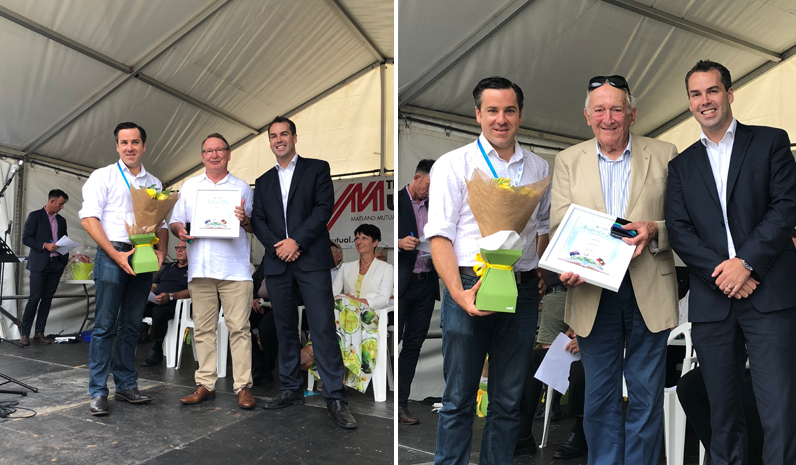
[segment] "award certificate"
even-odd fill
[[[570,271],[582,277],[586,282],[615,292],[619,289],[636,247],[611,236],[610,231],[616,217],[577,205],[571,204],[560,225],[540,261],[539,266],[545,269],[559,273]]]
[[[238,238],[240,233],[240,224],[234,212],[236,206],[240,206],[242,196],[240,190],[236,189],[197,189],[189,235],[199,238]]]

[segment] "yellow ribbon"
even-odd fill
[[[145,247],[152,246],[156,245],[159,241],[159,239],[158,237],[154,237],[152,241],[149,243],[135,245],[136,248],[141,247]]]
[[[508,265],[492,264],[487,262],[481,257],[480,253],[477,253],[475,258],[478,263],[473,268],[477,276],[480,277],[484,275],[487,268],[492,268],[502,270],[513,271],[513,265]]]
[[[479,389],[477,393],[477,398],[476,402],[477,406],[477,416],[479,417],[483,417],[486,416],[482,413],[481,408],[481,403],[483,394],[487,392],[480,389]]]

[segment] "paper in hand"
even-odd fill
[[[79,244],[71,239],[65,235],[60,238],[56,243],[57,247],[56,252],[62,255],[65,255],[79,246]]]
[[[544,383],[549,385],[562,394],[566,392],[569,386],[569,376],[570,366],[572,362],[581,359],[580,354],[573,354],[566,350],[565,346],[569,343],[571,339],[561,332],[551,345],[547,352],[534,377]]]

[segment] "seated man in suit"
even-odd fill
[[[147,357],[141,364],[145,367],[159,365],[163,359],[163,343],[168,327],[168,321],[173,319],[177,300],[190,298],[187,281],[188,275],[188,263],[185,241],[180,241],[175,248],[177,261],[172,263],[162,270],[154,280],[151,291],[155,296],[156,303],[148,301],[144,313],[144,317],[151,317],[153,322],[151,330],[154,341],[154,345]]]
[[[29,334],[36,316],[36,325],[34,337],[35,342],[46,344],[51,343],[43,336],[52,300],[58,286],[60,278],[68,260],[68,254],[58,255],[56,242],[67,233],[66,220],[58,214],[68,200],[68,195],[59,188],[49,191],[47,204],[42,209],[31,212],[26,220],[23,231],[23,244],[31,249],[26,268],[30,271],[30,296],[23,315],[20,344],[26,346],[30,344]]]

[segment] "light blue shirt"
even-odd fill
[[[630,136],[626,150],[615,160],[611,160],[602,153],[600,147],[599,142],[595,141],[597,149],[599,169],[602,189],[606,211],[609,215],[624,218],[630,187],[631,153],[632,136]]]

